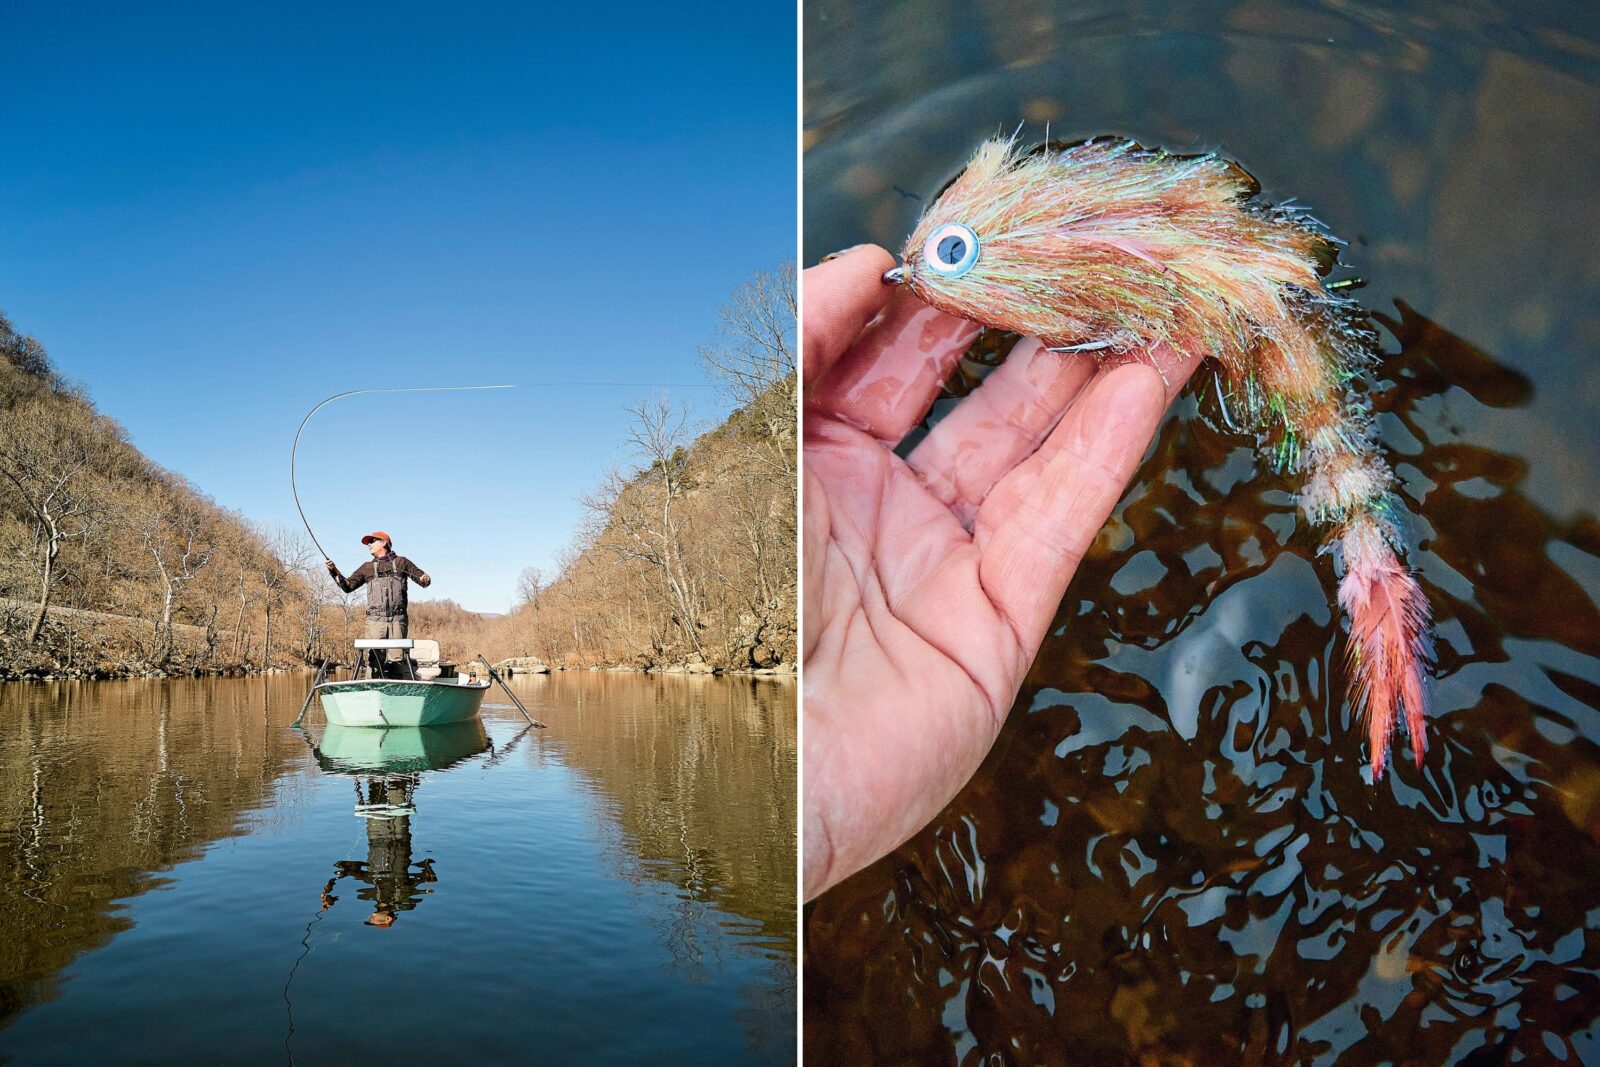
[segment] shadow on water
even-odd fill
[[[833,59],[808,64],[808,123],[817,142],[807,162],[808,224],[854,230],[822,239],[831,248],[869,237],[893,244],[914,212],[890,186],[929,191],[945,178],[924,157],[958,165],[977,136],[972,114],[1023,114],[1052,81],[1071,135],[1165,127],[1236,141],[1231,122],[1256,120],[1291,153],[1288,171],[1324,166],[1356,187],[1308,179],[1330,222],[1354,216],[1373,242],[1351,255],[1377,292],[1423,292],[1450,320],[1398,300],[1375,314],[1391,351],[1373,396],[1438,633],[1428,760],[1419,774],[1402,739],[1392,773],[1369,785],[1364,741],[1345,704],[1341,623],[1329,608],[1334,573],[1294,514],[1293,483],[1258,471],[1250,450],[1185,397],[1080,570],[994,751],[970,786],[921,835],[807,908],[806,1043],[808,1062],[1479,1063],[1600,1060],[1600,539],[1593,500],[1600,376],[1577,354],[1600,338],[1591,298],[1600,279],[1591,236],[1600,208],[1593,193],[1544,197],[1565,145],[1502,141],[1501,152],[1527,148],[1516,167],[1490,158],[1514,111],[1547,101],[1556,113],[1530,117],[1540,134],[1600,119],[1593,39],[1522,27],[1492,48],[1465,12],[1428,34],[1406,19],[1352,5],[1206,4],[1216,22],[1159,33],[1141,8],[1097,38],[1070,41],[1043,6],[979,5],[942,81],[894,94],[909,58],[854,83]],[[1459,244],[1460,214],[1497,201],[1482,188],[1525,196],[1499,206],[1525,224],[1487,223],[1498,250]],[[1003,345],[987,336],[947,394],[967,392]],[[1165,55],[1164,78],[1142,87],[1126,69],[1130,56]],[[899,5],[867,5],[849,33],[905,17]],[[886,166],[902,145],[915,173],[874,184]],[[808,50],[825,49],[843,30],[808,25]],[[1499,259],[1529,272],[1483,278],[1472,266]],[[1306,83],[1342,95],[1339,111],[1305,99]],[[1281,173],[1271,149],[1255,148],[1251,169]],[[1243,101],[1245,83],[1286,93]],[[1437,320],[1470,324],[1481,348]],[[940,95],[967,100],[966,110],[931,107]],[[1215,81],[1180,100],[1174,85]]]

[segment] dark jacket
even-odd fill
[[[408,598],[407,578],[416,581],[419,586],[426,587],[431,584],[431,578],[407,558],[392,552],[381,560],[370,560],[359,567],[347,578],[335,571],[332,576],[336,585],[346,593],[352,592],[364,585],[368,587],[367,618],[377,620],[392,620],[407,616]]]

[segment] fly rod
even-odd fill
[[[298,513],[314,545],[325,560],[332,561],[312,531],[298,496],[296,476],[296,463],[298,443],[308,422],[320,409],[337,400],[352,396],[373,393],[403,393],[437,391],[478,391],[512,389],[516,385],[497,385],[402,387],[373,387],[350,390],[328,397],[317,404],[305,415],[296,431],[291,449],[291,489]],[[540,382],[540,388],[601,387],[607,386],[639,388],[713,388],[708,383],[591,381]]]
[[[303,524],[314,545],[325,560],[332,561],[316,538],[309,524],[298,496],[296,477],[296,462],[298,445],[302,432],[312,416],[323,407],[335,401],[346,397],[370,393],[395,393],[437,391],[472,391],[510,389],[514,385],[480,385],[472,386],[394,387],[373,387],[346,391],[326,398],[311,409],[302,420],[297,429],[291,449],[291,488],[295,503]]]

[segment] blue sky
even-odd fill
[[[506,610],[522,566],[549,567],[578,522],[577,496],[622,461],[623,408],[650,390],[542,387],[563,380],[704,382],[696,349],[713,336],[717,307],[751,270],[776,266],[796,248],[795,11],[784,3],[411,5],[55,4],[2,2],[0,16],[8,63],[0,99],[0,307],[157,462],[188,477],[204,494],[258,522],[298,526],[288,479],[289,442],[303,414],[329,394],[370,385],[517,383],[516,391],[356,397],[325,407],[305,431],[299,461],[301,497],[319,539],[346,570],[365,557],[358,536],[379,526],[436,579],[430,593],[485,612]],[[702,425],[727,412],[714,390],[675,389]]]

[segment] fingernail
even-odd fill
[[[819,261],[819,263],[826,263],[849,254],[860,249],[871,247],[870,243],[859,243],[824,255]]]

